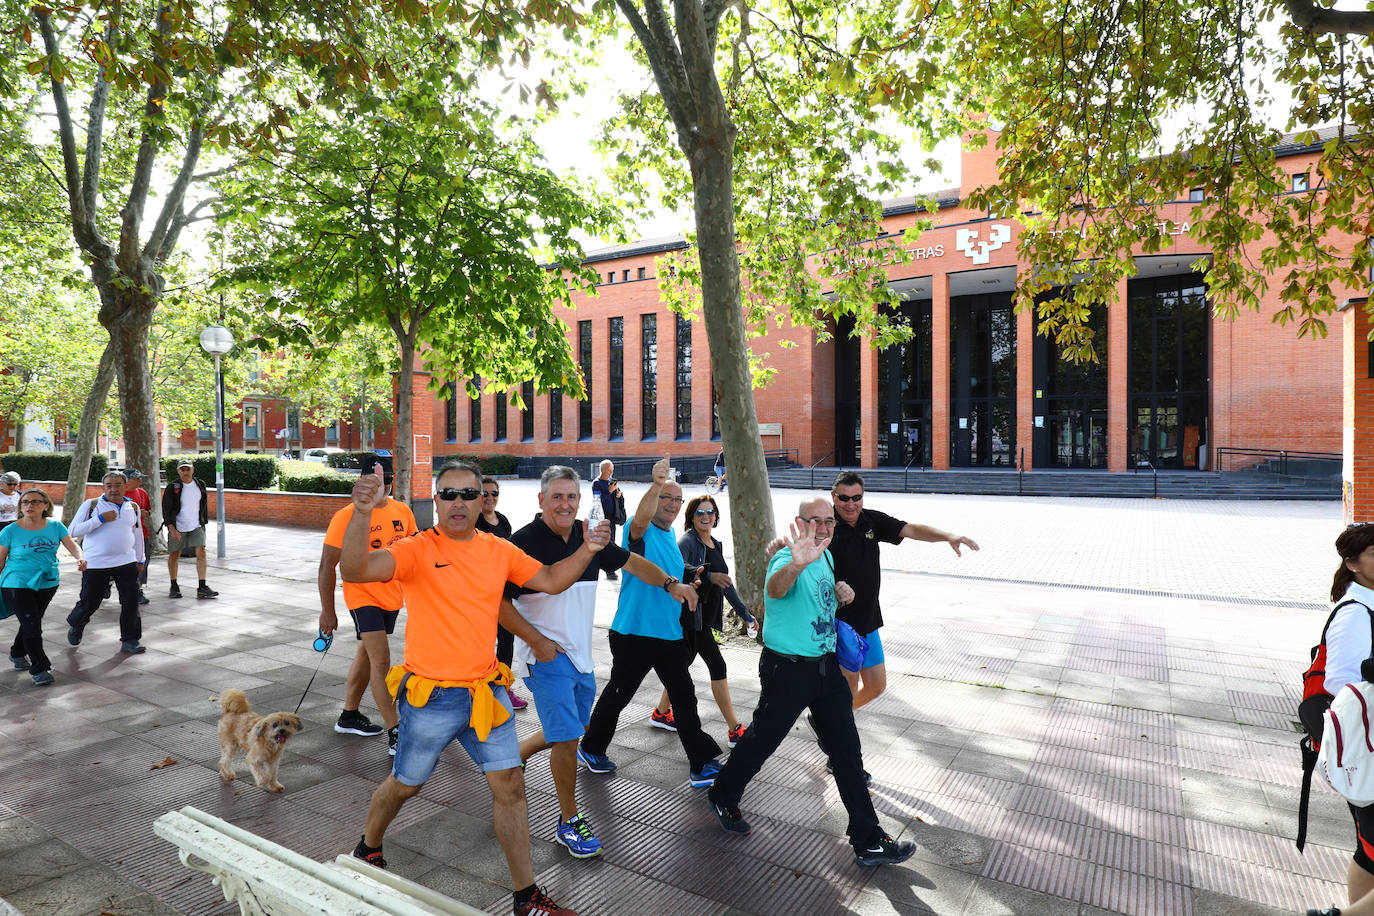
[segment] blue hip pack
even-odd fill
[[[838,662],[843,669],[852,672],[859,672],[868,650],[868,643],[852,626],[841,620],[835,619],[837,642],[836,653]]]

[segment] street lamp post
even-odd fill
[[[223,460],[225,407],[221,362],[221,357],[231,351],[234,345],[234,338],[226,328],[213,324],[200,332],[199,341],[203,349],[215,358],[216,418],[215,434],[217,507],[217,558],[226,558],[225,510],[224,493],[224,464]]]

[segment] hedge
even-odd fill
[[[49,481],[65,481],[70,473],[71,454],[62,452],[13,452],[0,455],[4,470],[17,472],[26,481],[44,480]],[[87,480],[99,482],[108,469],[108,458],[102,453],[93,453]]]
[[[225,487],[230,489],[261,490],[271,486],[277,474],[277,460],[273,454],[228,453],[224,455]],[[184,460],[190,460],[193,465],[193,472],[196,477],[210,485],[215,484],[215,455],[211,453],[171,455],[164,460],[164,481],[177,478],[177,465]]]
[[[460,460],[477,464],[484,475],[498,476],[515,474],[518,466],[518,457],[504,454],[482,456],[474,455],[457,455],[439,456],[434,459],[434,468],[436,472],[443,463],[450,460]]]
[[[340,453],[332,453],[327,456],[327,465],[332,468],[343,468],[356,470],[360,469],[362,460],[374,456],[376,452],[368,451],[347,451]]]
[[[302,471],[294,467],[283,467],[279,479],[279,490],[286,492],[335,494],[349,494],[358,479],[356,475],[341,474],[335,471],[313,470]]]

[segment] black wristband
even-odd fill
[[[674,585],[680,584],[680,580],[675,577],[668,576],[662,586],[662,587],[665,592],[669,592]]]

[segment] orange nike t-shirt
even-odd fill
[[[431,528],[414,537],[403,539],[385,548],[393,557],[396,567],[393,580],[402,584],[407,600],[404,664],[409,672],[433,679],[463,681],[487,677],[496,669],[495,644],[500,603],[507,581],[523,587],[544,565],[507,541],[479,531],[466,541],[452,539]]]
[[[408,506],[394,499],[388,499],[385,506],[373,509],[370,516],[369,546],[371,550],[380,550],[417,533],[418,529],[412,512]],[[394,579],[384,582],[355,583],[346,581],[342,584],[345,603],[349,610],[371,605],[390,611],[401,609],[404,598],[401,584]],[[327,545],[342,550],[345,530],[354,513],[354,506],[351,502],[332,517],[323,542]]]

